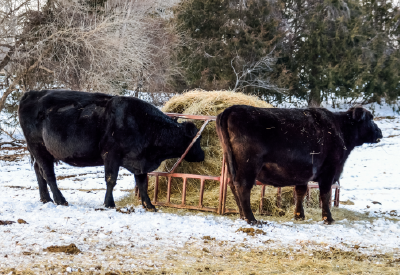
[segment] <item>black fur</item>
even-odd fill
[[[296,218],[304,218],[302,202],[307,189],[305,187],[309,181],[315,181],[319,183],[320,192],[323,203],[322,215],[326,223],[334,223],[329,208],[331,185],[338,180],[346,160],[354,147],[367,143],[377,143],[382,137],[381,131],[373,121],[373,117],[370,112],[361,107],[352,108],[345,112],[334,113],[322,108],[300,109],[258,108],[242,105],[236,105],[227,109],[217,117],[217,133],[222,144],[225,157],[228,161],[229,172],[231,180],[230,185],[235,196],[242,217],[251,223],[256,221],[250,207],[250,192],[257,178],[260,182],[278,187],[289,186],[296,186],[296,192],[298,197],[295,214]]]
[[[61,90],[44,90],[42,91],[30,91],[23,96],[20,103],[19,112],[20,123],[27,141],[28,149],[35,161],[34,166],[38,181],[41,201],[45,202],[52,201],[47,188],[49,184],[55,203],[63,205],[68,204],[58,188],[54,171],[54,162],[61,161],[79,167],[104,165],[107,188],[105,203],[105,207],[115,207],[112,191],[117,179],[119,168],[124,167],[135,175],[135,179],[141,195],[143,205],[148,208],[154,208],[150,201],[145,188],[148,173],[154,170],[166,159],[180,157],[186,149],[198,131],[192,122],[178,123],[164,114],[154,106],[136,98],[114,96],[98,93],[89,93]],[[201,148],[199,138],[185,157],[186,161],[204,161],[204,153]]]

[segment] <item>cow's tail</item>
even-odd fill
[[[36,162],[36,160],[32,153],[30,153],[30,159],[31,167],[35,167],[34,166]]]
[[[230,114],[229,110],[225,110],[225,111],[218,115],[216,121],[216,130],[222,146],[225,158],[227,160],[228,166],[229,171],[231,176],[231,180],[233,181],[235,180],[236,172],[236,162],[233,155],[228,128],[228,122],[229,114]]]

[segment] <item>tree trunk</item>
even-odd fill
[[[308,107],[320,107],[321,103],[321,95],[319,87],[314,87],[313,89],[312,87],[310,94],[309,93],[308,103]]]

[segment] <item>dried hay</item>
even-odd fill
[[[82,254],[78,258],[74,255],[62,255],[58,254],[46,255],[22,256],[23,262],[13,267],[0,268],[0,274],[54,274],[58,273],[79,274],[228,274],[365,274],[399,274],[400,260],[398,253],[387,253],[383,254],[378,252],[366,253],[357,245],[342,244],[337,247],[307,241],[298,243],[295,247],[275,247],[280,244],[270,240],[264,242],[264,246],[255,246],[246,240],[239,244],[232,244],[228,241],[221,241],[210,238],[202,239],[192,238],[179,249],[175,250],[167,248],[159,252],[147,249],[135,250],[116,248],[104,251]],[[247,235],[246,239],[254,240],[258,237],[257,233],[255,236]],[[132,265],[137,262],[141,264]]]
[[[78,247],[74,244],[72,242],[72,244],[65,246],[51,246],[44,249],[45,252],[49,252],[58,253],[62,252],[68,254],[77,254],[81,253],[81,252]]]
[[[168,101],[162,109],[163,112],[196,115],[201,115],[216,116],[230,106],[240,104],[266,108],[274,108],[271,104],[261,100],[258,97],[230,91],[213,91],[209,92],[201,90],[194,90],[183,94],[175,96]],[[210,122],[205,129],[202,134],[201,146],[205,153],[205,159],[203,162],[191,163],[184,161],[179,165],[175,171],[177,173],[183,173],[204,175],[219,176],[221,173],[223,152],[216,131],[215,122]],[[276,199],[277,189],[267,185],[265,194],[263,210],[274,216],[288,216],[293,217],[293,187],[288,187],[282,188],[282,201],[281,208],[276,207]],[[205,183],[203,202],[203,206],[208,207],[218,207],[219,197],[219,182],[208,180]],[[195,206],[199,205],[200,179],[188,179],[186,193],[186,204]],[[179,178],[173,178],[171,182],[171,203],[180,204],[182,197],[182,188],[183,180]],[[260,198],[261,186],[255,186],[252,191],[251,199],[253,212],[257,212],[260,202]],[[158,201],[166,201],[167,185],[167,178],[160,177],[159,184]],[[169,171],[178,159],[171,159],[163,162],[156,171]],[[226,208],[238,209],[232,193],[228,187]],[[318,207],[319,203],[318,191],[312,189],[311,199],[308,207]],[[155,178],[151,176],[149,179],[149,196],[153,200]],[[130,202],[139,203],[136,201],[128,198],[124,198],[119,205],[124,206]],[[192,120],[199,129],[203,123],[203,121],[196,120]]]

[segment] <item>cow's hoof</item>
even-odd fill
[[[258,221],[255,219],[253,220],[245,219],[246,222],[251,225],[257,225]]]
[[[67,201],[63,201],[65,202],[56,202],[57,205],[68,206],[69,205]]]
[[[49,199],[40,199],[40,201],[44,204],[48,203],[49,202],[55,203],[54,202],[51,198]]]
[[[109,209],[115,209],[116,208],[115,203],[111,204],[105,204],[105,207]]]
[[[300,221],[301,220],[305,220],[305,216],[300,214],[301,213],[296,213],[294,217],[294,219]]]
[[[264,222],[256,220],[254,221],[249,223],[250,225],[255,226],[261,228],[263,227]]]
[[[331,219],[333,220],[328,220],[324,218],[323,222],[324,221],[323,223],[326,225],[333,225],[335,222],[335,220]]]
[[[152,212],[157,212],[157,210],[154,206],[154,208],[146,208],[147,211]]]

